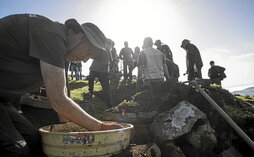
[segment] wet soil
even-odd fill
[[[84,132],[89,130],[86,129],[81,127],[74,123],[66,123],[64,124],[52,125],[44,127],[43,126],[43,130],[44,130],[52,132]]]

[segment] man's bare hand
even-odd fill
[[[110,130],[123,128],[123,126],[122,125],[115,123],[110,123],[112,122],[108,123],[102,123],[101,126],[100,130]]]

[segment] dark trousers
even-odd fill
[[[128,79],[128,77],[131,81],[132,77],[132,74],[133,66],[132,66],[125,62],[123,62],[123,67],[124,79]]]
[[[212,85],[213,84],[221,85],[221,78],[212,78],[214,79],[210,79]]]
[[[190,68],[188,72],[188,79],[189,81],[194,80],[196,79],[194,78],[198,78],[202,79],[202,74],[201,69],[202,67],[197,66],[197,72],[194,71],[194,68]]]
[[[159,79],[151,79],[145,80],[145,84],[148,85],[151,91],[152,96],[152,100],[153,98],[154,100],[158,98],[161,93],[160,94],[159,89],[161,89],[161,85],[163,84],[164,80],[163,78]]]
[[[1,156],[6,157],[39,157],[43,156],[41,140],[40,135],[38,131],[25,117],[21,115],[13,105],[8,102],[3,101],[2,102],[0,97],[0,99],[0,152]]]
[[[111,95],[109,83],[109,78],[108,73],[99,72],[95,71],[90,71],[89,77],[88,81],[89,79],[89,92],[92,96],[93,95],[94,89],[94,82],[95,78],[98,78],[99,82],[100,81],[103,91],[105,95],[107,106],[111,107],[112,106],[111,99]]]

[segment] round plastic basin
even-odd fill
[[[114,154],[118,154],[119,153],[126,148],[129,144],[131,133],[132,128],[133,130],[133,125],[125,123],[118,123],[124,126],[124,128],[112,130],[100,131],[87,131],[78,127],[75,123],[67,123],[65,124],[59,124],[47,126],[43,127],[39,129],[42,137],[43,149],[44,153],[49,157],[108,157]]]

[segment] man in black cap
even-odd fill
[[[161,40],[156,40],[154,44],[155,45],[156,45],[158,50],[159,50],[164,54],[166,55],[166,59],[167,58],[171,61],[173,61],[173,55],[171,50],[168,45],[164,44],[161,43]]]
[[[189,81],[193,80],[197,78],[202,79],[202,76],[201,69],[203,65],[203,64],[200,53],[198,49],[195,45],[190,43],[190,40],[184,39],[182,42],[181,47],[186,50],[186,61],[187,69],[186,74],[188,74],[188,79]]]
[[[173,55],[171,50],[168,45],[161,43],[161,40],[156,40],[154,44],[155,45],[157,46],[157,49],[161,51],[165,56],[165,60],[167,67],[169,75],[170,76],[168,81],[174,82],[178,82],[179,74],[179,69],[178,65],[174,63],[173,59]]]
[[[16,15],[11,15],[0,19],[0,110],[0,152],[2,156],[30,156],[37,157],[41,155],[40,142],[40,137],[37,131],[27,119],[20,115],[13,105],[12,97],[18,97],[40,87],[44,82],[46,89],[47,95],[50,103],[56,112],[65,118],[89,130],[105,130],[122,127],[114,123],[105,123],[92,117],[81,108],[72,100],[67,95],[65,69],[66,61],[86,61],[91,58],[103,61],[106,55],[105,50],[105,44],[106,38],[97,26],[91,23],[86,23],[81,25],[74,19],[67,20],[64,25],[53,21],[43,16],[32,14],[20,14]]]

